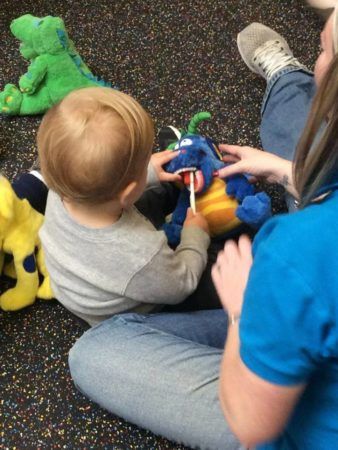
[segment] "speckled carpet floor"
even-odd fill
[[[219,141],[260,146],[258,134],[260,104],[264,89],[264,81],[249,72],[237,53],[236,34],[251,21],[260,21],[274,28],[286,37],[296,56],[304,63],[312,68],[319,46],[318,32],[322,23],[315,14],[306,8],[301,0],[94,0],[0,0],[0,32],[1,38],[0,89],[8,82],[17,83],[20,75],[25,72],[26,64],[19,54],[18,44],[9,31],[11,20],[27,12],[38,16],[59,15],[64,19],[70,35],[83,58],[95,74],[117,85],[122,90],[135,96],[149,111],[154,118],[158,129],[166,124],[185,125],[194,113],[201,110],[209,110],[213,116],[211,123],[205,126],[205,131]],[[38,302],[31,307],[16,313],[0,313],[0,449],[182,449],[182,447],[134,426],[105,412],[85,398],[74,389],[67,366],[67,355],[70,348],[83,331],[80,325],[56,302]],[[35,136],[41,117],[8,118],[0,117],[0,171],[11,179],[30,166],[36,155]],[[278,191],[272,189],[274,209],[279,210],[283,207]]]

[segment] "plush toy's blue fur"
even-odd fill
[[[214,146],[211,140],[200,135],[192,134],[186,134],[178,141],[177,150],[179,150],[179,155],[166,165],[166,171],[172,173],[184,168],[194,167],[202,171],[204,176],[205,184],[201,192],[206,192],[212,181],[214,172],[225,166],[224,162],[221,161],[217,154]]]
[[[183,169],[191,168],[202,171],[204,179],[204,185],[201,191],[197,196],[206,192],[214,179],[214,173],[226,165],[223,162],[216,146],[209,138],[193,133],[185,133],[176,144],[170,147],[180,151],[178,156],[168,163],[165,168],[166,172],[174,173]],[[255,190],[244,175],[235,175],[226,179],[226,191],[227,195],[235,198],[240,203],[236,210],[236,216],[240,221],[257,228],[263,224],[267,218],[271,217],[271,206],[270,199],[266,193],[262,192],[255,194]],[[186,217],[187,209],[190,205],[190,194],[189,190],[186,186],[181,192],[178,201],[177,206],[173,213],[171,222],[164,225],[164,230],[171,245],[177,245],[180,240],[180,236],[183,223]]]

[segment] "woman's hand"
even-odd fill
[[[218,254],[217,260],[212,269],[212,277],[216,290],[224,308],[228,314],[239,316],[242,309],[243,297],[252,263],[251,243],[249,238],[245,235],[241,235],[237,245],[234,241],[230,240],[225,243],[224,250]]]
[[[170,182],[181,181],[181,177],[177,174],[167,173],[162,167],[173,159],[178,155],[178,151],[166,150],[161,152],[156,153],[152,153],[150,161],[153,166],[158,177],[160,182]]]
[[[223,161],[233,163],[219,170],[219,176],[222,178],[239,173],[248,173],[256,177],[261,177],[270,183],[281,183],[281,178],[285,172],[292,171],[292,163],[289,161],[267,152],[246,146],[241,146],[221,144],[219,147],[221,151],[228,153],[223,157]]]

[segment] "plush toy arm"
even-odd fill
[[[255,228],[259,228],[267,219],[271,217],[271,202],[269,197],[265,192],[260,192],[260,193],[246,197],[236,211],[236,216],[243,222]]]
[[[15,286],[3,293],[0,297],[0,307],[6,311],[14,311],[30,305],[34,303],[39,283],[38,273],[37,271],[35,257],[33,252],[26,257],[14,255],[14,260],[15,270],[17,277],[17,282]]]
[[[183,225],[184,222],[186,217],[187,211],[190,205],[190,195],[188,190],[187,189],[183,189],[180,193],[178,198],[177,205],[172,215],[172,222],[176,224]]]
[[[235,175],[230,177],[226,181],[226,191],[228,195],[236,198],[240,203],[248,196],[254,195],[254,186],[242,175]]]
[[[48,300],[49,300],[53,298],[53,294],[50,282],[50,278],[45,264],[43,250],[40,243],[39,243],[36,258],[38,268],[39,272],[44,276],[43,280],[37,292],[37,297],[41,299]]]
[[[188,207],[190,206],[189,193],[187,189],[184,189],[180,194],[178,200],[177,205],[172,215],[171,222],[163,225],[163,229],[167,237],[169,245],[173,246],[177,246],[180,241],[181,232],[184,221],[186,217]]]
[[[47,64],[43,56],[38,56],[40,57],[35,58],[33,62],[29,66],[27,73],[22,76],[19,81],[19,85],[20,89],[23,93],[32,94],[34,93],[43,79],[47,71]]]
[[[177,224],[169,223],[165,223],[162,228],[164,232],[166,235],[168,241],[168,245],[171,247],[176,248],[180,241],[182,229],[182,226]]]

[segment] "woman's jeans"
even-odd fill
[[[69,361],[72,376],[77,387],[92,400],[113,413],[131,422],[174,441],[203,449],[237,449],[241,447],[225,422],[218,398],[219,371],[227,328],[226,314],[222,310],[218,310],[183,313],[164,313],[149,315],[125,314],[113,317],[86,332],[76,343],[70,352]],[[300,135],[303,128],[314,91],[313,75],[303,71],[287,68],[274,77],[268,84],[262,108],[261,140],[265,149],[282,156],[292,159]]]

